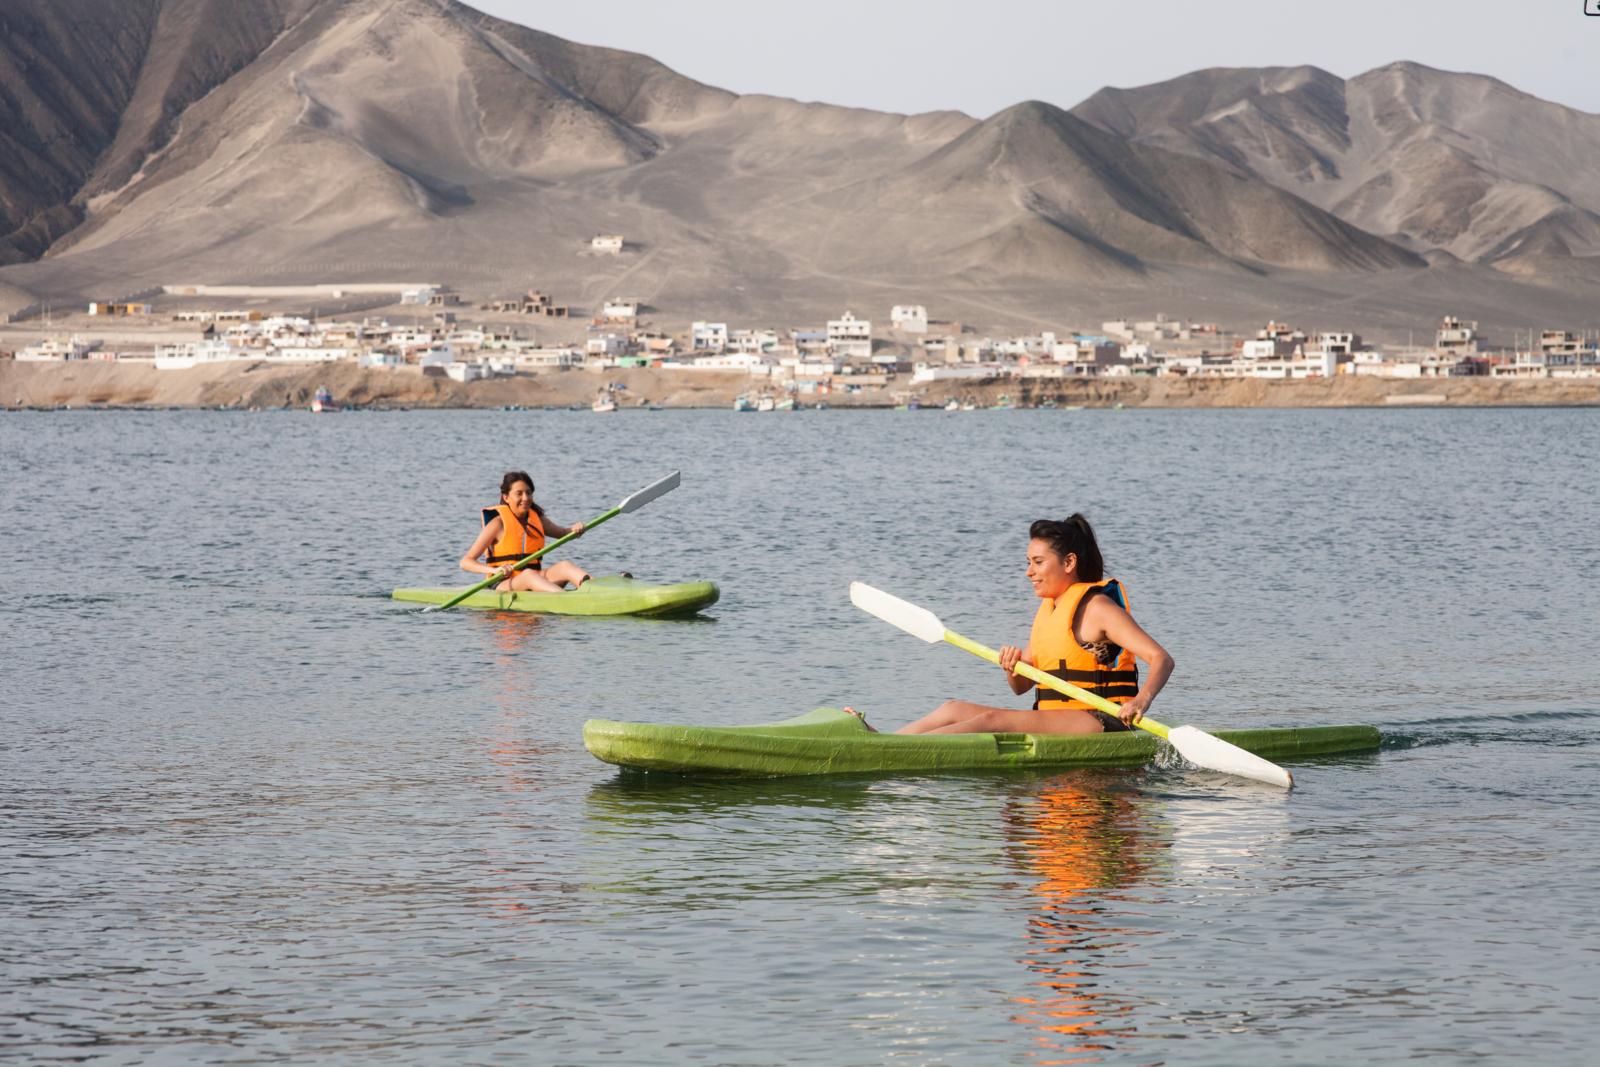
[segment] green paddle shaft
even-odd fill
[[[1108,714],[1121,715],[1119,706],[1095,694],[1088,692],[1023,662],[1018,662],[1014,672],[1039,684],[1086,703]],[[946,629],[943,636],[945,642],[993,663],[1000,664],[997,651]],[[1169,728],[1163,724],[1147,718],[1142,718],[1133,724],[1162,739],[1168,739]]]

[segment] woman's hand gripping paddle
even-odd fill
[[[1288,770],[1193,726],[1168,727],[1148,718],[1142,718],[1134,725],[1170,742],[1183,758],[1198,766],[1289,788],[1293,784]],[[928,643],[946,642],[998,665],[998,652],[948,630],[934,613],[860,582],[849,585],[852,604]],[[1019,663],[1015,672],[1042,686],[1048,687],[1114,716],[1122,710],[1115,704],[1025,663]]]
[[[634,511],[680,485],[680,471],[674,471],[667,476],[625,498],[619,504],[586,523],[583,532],[587,532],[618,515]],[[505,575],[499,572],[467,589],[443,604],[423,608],[424,613],[447,609],[454,606],[480,590],[504,579]],[[513,573],[578,536],[576,533],[569,533],[518,561],[509,568],[509,572]]]

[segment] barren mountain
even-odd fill
[[[1526,97],[1492,81],[1398,66],[1345,82],[1317,70],[1204,72],[1162,86],[1101,92],[1072,112],[1029,101],[980,122],[955,112],[907,116],[730,93],[692,81],[641,55],[575,44],[442,0],[10,0],[0,10],[0,263],[0,292],[8,304],[116,295],[170,282],[431,281],[486,295],[537,286],[585,309],[612,295],[638,296],[672,321],[712,315],[771,323],[815,321],[820,313],[913,301],[968,322],[1056,324],[1141,307],[1214,318],[1328,313],[1394,322],[1451,311],[1493,317],[1562,311],[1567,294],[1547,292],[1553,278],[1591,285],[1586,257],[1600,244],[1600,192],[1565,171],[1593,164],[1591,117]],[[629,247],[621,257],[591,256],[587,239],[596,232],[624,233]],[[1560,144],[1568,154],[1537,163],[1520,157]]]
[[[1526,273],[1530,259],[1600,256],[1600,118],[1529,96],[1491,77],[1440,71],[1412,63],[1394,63],[1347,81],[1313,67],[1203,71],[1132,90],[1104,89],[1074,109],[1077,116],[1123,138],[1220,162],[1236,173],[1256,177],[1327,209],[1357,227],[1398,240],[1417,251],[1441,250],[1459,258]]]
[[[998,268],[1016,274],[1144,274],[1151,264],[1185,264],[1232,271],[1286,267],[1311,270],[1365,270],[1424,265],[1422,260],[1261,181],[1240,176],[1222,167],[1115,137],[1050,104],[1027,102],[1002,111],[916,162],[881,178],[817,198],[826,211],[856,221],[832,255],[866,268],[878,248],[894,244],[932,275]],[[917,227],[917,217],[929,214],[927,205],[937,205],[938,227]]]

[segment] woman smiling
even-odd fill
[[[1120,581],[1106,578],[1101,553],[1089,522],[1079,513],[1063,521],[1039,520],[1030,525],[1026,575],[1040,601],[1026,647],[1003,646],[998,656],[1011,690],[1020,696],[1036,686],[1014,670],[1022,661],[1121,706],[1119,716],[1100,711],[1075,698],[1040,690],[1031,709],[1003,708],[952,699],[898,733],[1014,732],[1076,734],[1127,730],[1141,718],[1175,666],[1172,657],[1132,619]],[[1139,685],[1138,659],[1150,668],[1144,684]]]

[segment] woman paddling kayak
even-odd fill
[[[1013,693],[1024,694],[1036,684],[1013,672],[1020,660],[1057,676],[1079,688],[1121,705],[1119,717],[1092,708],[1083,702],[1049,690],[1038,691],[1032,709],[1003,708],[952,699],[898,733],[1004,732],[1078,734],[1128,730],[1141,718],[1172,672],[1174,659],[1132,619],[1120,581],[1103,577],[1103,560],[1092,529],[1081,513],[1062,521],[1038,520],[1029,529],[1027,576],[1040,600],[1027,647],[1002,646],[998,655]],[[1140,686],[1136,658],[1149,665],[1148,679]]]
[[[462,570],[483,575],[500,575],[506,578],[495,586],[496,591],[533,591],[556,592],[564,590],[568,583],[575,587],[590,579],[590,574],[569,559],[545,566],[542,558],[513,573],[509,570],[514,563],[544,547],[547,535],[558,538],[570,534],[581,535],[585,525],[580,521],[569,528],[554,522],[534,500],[534,484],[527,472],[513,471],[503,475],[500,490],[500,505],[483,509],[484,527],[460,562]]]

